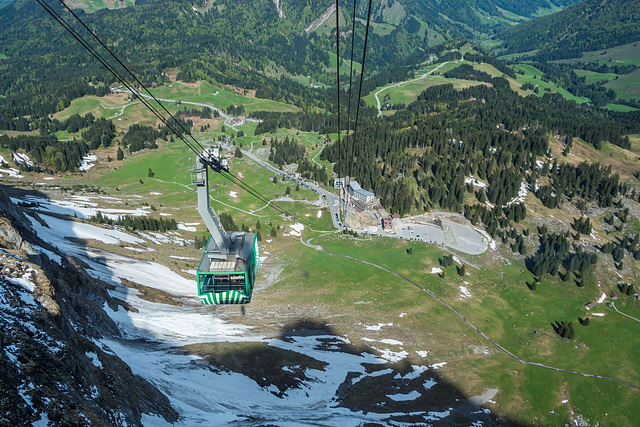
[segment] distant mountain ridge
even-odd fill
[[[538,18],[517,25],[502,32],[498,36],[504,40],[504,54],[530,52],[530,58],[542,61],[579,57],[581,53],[605,49],[640,40],[640,2],[625,0],[586,0],[555,14]]]

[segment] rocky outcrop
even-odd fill
[[[117,340],[119,336],[118,328],[102,309],[107,304],[114,307],[120,303],[108,296],[108,285],[91,277],[77,261],[49,247],[30,231],[30,223],[12,203],[0,186],[0,379],[0,425],[30,425],[37,421],[49,421],[53,425],[141,425],[142,414],[157,415],[172,423],[179,417],[166,396],[152,385],[137,375],[103,343],[109,340]],[[50,256],[40,256],[36,250],[45,247]]]

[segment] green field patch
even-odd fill
[[[546,93],[558,93],[566,99],[575,101],[579,104],[591,101],[585,97],[576,97],[563,88],[556,85],[555,83],[542,80],[543,73],[533,66],[525,64],[516,64],[516,70],[525,72],[523,74],[516,74],[517,80],[520,84],[530,83],[538,87],[539,92],[538,95],[542,96]]]
[[[606,107],[604,107],[612,111],[621,112],[626,112],[637,111],[639,110],[635,108],[630,106],[620,104],[611,103],[607,104]]]
[[[331,30],[336,28],[336,16],[335,11],[330,15],[319,25],[315,28],[312,28],[308,33],[316,33],[321,35],[328,36],[331,34]],[[342,8],[339,8],[339,21],[341,24],[341,26],[344,25],[345,20],[344,15]]]
[[[467,268],[466,286],[473,297],[461,299],[458,287],[463,284],[452,266],[446,270],[446,280],[427,272],[443,253],[439,248],[385,239],[359,239],[331,236],[317,239],[313,242],[333,251],[358,257],[385,267],[404,275],[431,290],[451,304],[475,325],[492,338],[523,359],[575,371],[618,378],[633,384],[640,384],[640,375],[635,368],[640,361],[639,343],[633,337],[640,333],[640,324],[613,312],[603,304],[587,312],[583,304],[598,297],[601,291],[593,280],[587,281],[584,289],[548,276],[543,277],[535,292],[525,284],[534,280],[520,260],[495,268]],[[542,415],[545,424],[553,424],[557,421],[564,422],[568,411],[562,402],[565,388],[571,403],[592,420],[605,420],[604,411],[612,416],[619,411],[619,422],[630,419],[628,400],[620,398],[636,391],[606,380],[590,379],[511,362],[500,353],[499,367],[489,364],[480,374],[488,383],[497,385],[501,392],[515,397],[499,402],[517,408],[526,402],[526,411],[516,416],[525,419]],[[346,281],[357,286],[334,289],[334,284],[329,285],[328,293],[319,293],[316,301],[326,301],[329,297],[335,304],[344,304],[344,299],[373,303],[380,319],[404,306],[409,313],[416,308],[416,299],[426,308],[430,306],[429,298],[421,292],[415,299],[405,300],[412,288],[410,284],[381,272],[370,271],[354,262],[350,264],[337,256],[321,262],[322,254],[313,254],[315,261],[324,267],[329,263],[335,273],[331,280]],[[577,339],[569,340],[562,338],[554,332],[552,325],[556,321],[572,321]],[[590,327],[581,326],[579,320],[592,312],[603,312],[604,317],[590,315]],[[461,332],[472,334],[457,316],[452,321],[461,326]],[[304,261],[304,268],[312,272],[309,277],[316,277],[313,265]],[[638,315],[638,307],[629,305],[624,308],[629,313]],[[468,261],[471,265],[483,262],[481,257],[471,257]],[[492,351],[498,350],[485,340],[484,344]],[[406,250],[411,244],[414,254],[408,255]],[[299,279],[306,288],[310,280]],[[349,271],[349,276],[343,278],[341,271]],[[363,296],[361,286],[368,291]],[[357,304],[353,310],[361,310]],[[501,372],[505,374],[496,381]]]
[[[436,71],[435,70],[434,74],[439,75],[441,75],[453,69],[458,67],[460,64],[464,62],[465,61],[459,60],[461,61],[451,61],[445,64]]]
[[[121,97],[111,96],[102,97],[90,96],[83,96],[83,97],[72,100],[69,107],[55,114],[53,117],[61,121],[65,120],[75,114],[83,116],[90,112],[97,118],[108,118],[118,113],[128,102],[124,101]]]
[[[300,110],[295,106],[275,101],[257,98],[221,88],[213,85],[205,81],[201,81],[196,84],[189,84],[180,82],[176,82],[160,86],[152,90],[155,97],[184,103],[183,107],[202,109],[202,106],[193,105],[189,105],[188,102],[194,102],[209,105],[224,111],[230,106],[237,106],[241,104],[245,107],[246,114],[257,111],[272,111],[295,112]]]
[[[390,34],[397,26],[387,23],[370,22],[370,26],[374,33],[380,36],[386,36]],[[366,24],[366,20],[360,18],[356,18],[356,21],[364,26]]]
[[[446,40],[442,33],[439,32],[435,29],[429,26],[427,28],[425,38],[426,36],[428,46],[432,47],[442,43]]]
[[[80,139],[82,130],[76,133],[70,133],[65,130],[55,131],[54,134],[58,140],[67,140]]]
[[[619,98],[623,99],[636,98],[640,98],[640,70],[637,70],[629,74],[610,81],[604,85],[607,88],[615,91]]]
[[[406,12],[404,6],[398,1],[394,1],[389,8],[388,6],[382,10],[382,16],[385,22],[389,23],[395,26],[398,26],[406,16]]]
[[[76,9],[81,9],[88,13],[92,13],[102,9],[121,9],[119,1],[97,0],[72,0],[68,2],[69,7]],[[125,0],[125,7],[129,7],[134,6],[135,2],[132,0]]]
[[[593,71],[578,69],[573,71],[580,77],[585,77],[585,84],[593,84],[598,83],[602,81],[610,81],[615,79],[618,75],[614,73],[600,73]]]
[[[350,67],[351,61],[343,57],[341,64],[340,73],[343,74],[349,75],[350,71]],[[328,71],[333,71],[335,74],[336,66],[336,57],[335,53],[329,52],[330,68]],[[360,63],[354,60],[353,63],[354,78],[357,72],[358,76],[360,72],[362,68]]]

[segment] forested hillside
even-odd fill
[[[580,57],[582,52],[600,50],[640,40],[640,3],[636,1],[622,0],[586,0],[561,12],[529,21],[510,28],[499,34],[500,38],[504,40],[505,53],[531,52],[530,56],[537,61],[544,61],[568,58]]]
[[[240,3],[230,0],[220,0],[212,4],[182,0],[139,1],[134,7],[115,10],[104,9],[80,16],[145,84],[162,83],[162,70],[179,68],[179,78],[188,81],[204,79],[256,91],[256,96],[292,103],[304,108],[312,106],[326,109],[333,98],[321,88],[311,89],[283,76],[309,76],[318,82],[332,85],[335,79],[335,61],[330,54],[336,50],[331,18],[314,30],[308,26],[333,4],[330,0],[315,2],[293,0],[280,3],[280,12],[271,1],[252,0]],[[0,118],[50,114],[68,106],[71,100],[89,94],[105,95],[106,85],[115,79],[36,3],[21,0],[0,10],[0,55],[6,58],[0,62]],[[514,4],[500,0],[449,2],[403,0],[374,2],[372,13],[373,26],[369,35],[367,75],[410,63],[418,63],[428,58],[432,46],[448,38],[471,37],[477,34],[491,32],[507,22],[501,9],[528,17],[538,10],[569,5],[575,0],[539,0]],[[347,58],[351,47],[350,30],[352,2],[343,4],[343,58]],[[355,47],[358,53],[364,45],[366,8],[357,8]],[[51,4],[64,18],[71,18],[59,3]],[[73,27],[82,30],[75,22]]]
[[[540,182],[548,182],[549,192],[544,186],[539,194],[544,204],[553,204],[549,197],[582,200],[610,207],[619,190],[617,177],[609,179],[609,172],[595,172],[588,169],[576,169],[569,174],[585,185],[576,188],[563,178],[566,173],[551,163],[543,168],[538,160],[546,161],[548,154],[548,134],[559,135],[570,150],[573,138],[581,138],[598,149],[605,140],[625,148],[630,143],[627,134],[640,132],[640,116],[636,113],[608,113],[593,107],[582,107],[557,95],[548,94],[543,97],[530,96],[523,98],[511,89],[505,78],[489,79],[491,86],[480,85],[457,91],[451,85],[434,86],[424,91],[416,101],[393,115],[359,128],[355,147],[350,137],[323,150],[323,158],[336,163],[335,170],[341,176],[350,175],[357,179],[363,186],[379,195],[384,206],[402,215],[410,212],[440,208],[461,211],[467,191],[482,202],[487,200],[494,205],[503,206],[516,197],[523,180],[533,189],[550,168],[560,174],[551,174]],[[474,175],[488,182],[488,189],[479,191],[465,185],[464,178]],[[592,185],[586,185],[584,179],[593,179]]]

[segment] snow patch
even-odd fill
[[[376,325],[367,326],[369,325],[362,325],[364,326],[366,330],[375,331],[380,331],[383,327],[388,326],[393,326],[393,323],[379,323]]]
[[[446,365],[448,363],[446,362],[440,362],[429,366],[431,368],[435,370],[439,369]]]
[[[416,353],[419,357],[426,358],[428,354],[428,351],[418,350],[416,350]]]
[[[404,375],[404,376],[398,373],[394,378],[395,379],[412,380],[418,378],[420,375],[428,370],[428,366],[414,365],[412,365],[412,367],[413,371]]]
[[[387,395],[388,398],[395,401],[409,401],[414,400],[420,397],[421,393],[415,390],[405,394],[399,394]]]
[[[465,184],[471,183],[474,185],[473,186],[481,188],[487,188],[489,187],[487,183],[477,180],[471,176],[464,179]]]
[[[62,257],[59,255],[49,250],[43,248],[34,244],[30,244],[36,251],[42,255],[46,255],[50,260],[55,262],[60,265],[62,265]]]
[[[604,302],[606,298],[606,293],[603,293],[598,300],[597,303],[599,303],[599,304]]]
[[[295,223],[289,226],[291,228],[290,235],[300,237],[301,235],[302,230],[304,229],[304,225],[300,223]]]
[[[91,169],[91,168],[96,165],[92,162],[96,162],[99,160],[98,159],[97,155],[93,154],[89,154],[89,155],[83,157],[79,169],[79,171],[85,172]]]
[[[426,390],[428,390],[430,389],[437,384],[437,381],[435,379],[431,378],[426,380],[425,381],[423,385]]]
[[[4,176],[4,175],[8,176],[12,178],[24,178],[24,177],[20,172],[18,169],[12,168],[8,168],[10,169],[0,169],[0,177]]]
[[[186,231],[195,232],[197,231],[196,227],[186,225],[185,223],[178,223],[177,226],[178,229]]]
[[[431,272],[431,274],[438,274],[442,273],[443,270],[441,268],[437,267],[432,267]]]
[[[521,183],[518,193],[518,194],[515,198],[508,202],[506,206],[510,206],[511,204],[518,203],[524,203],[525,201],[526,196],[528,192],[526,181],[523,180]]]
[[[465,286],[459,286],[461,292],[460,299],[461,300],[464,298],[469,298],[473,296]]]
[[[93,352],[86,352],[85,354],[91,361],[93,365],[100,369],[104,368],[101,362],[98,357],[97,353]]]
[[[34,166],[34,164],[30,159],[27,154],[21,153],[12,153],[12,157],[14,162],[17,164],[24,164],[30,167]]]

